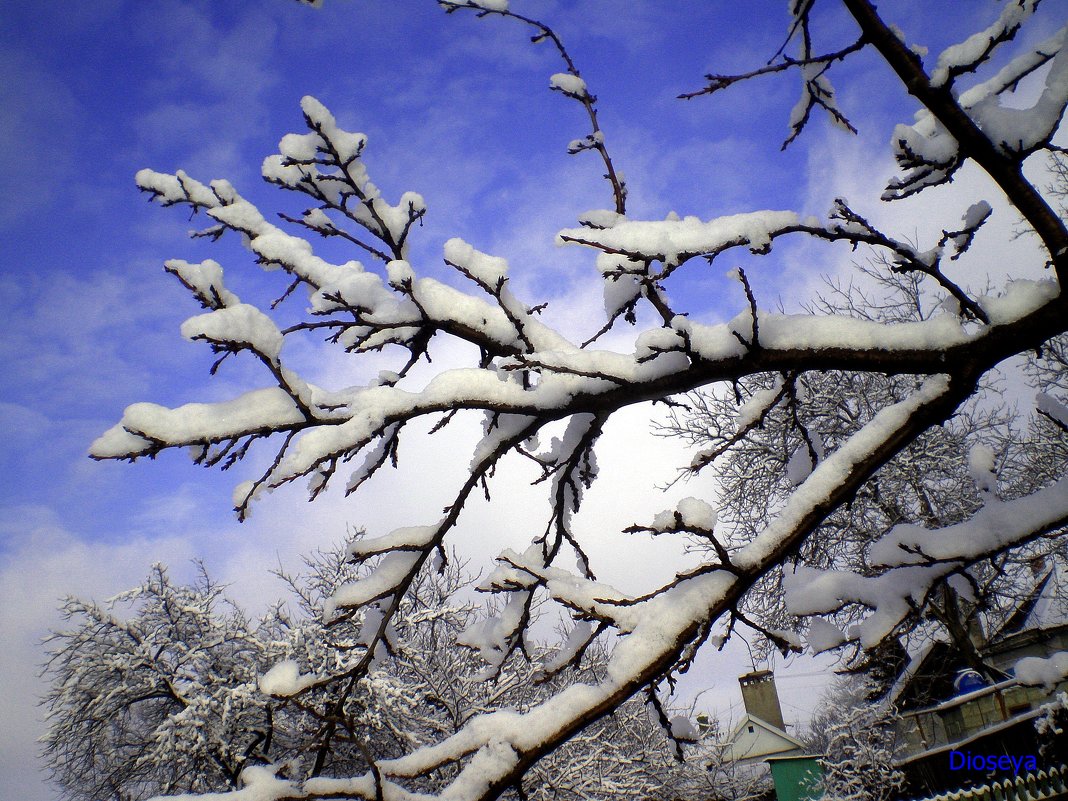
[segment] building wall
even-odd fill
[[[774,674],[770,671],[757,671],[740,677],[739,681],[743,698],[744,707],[748,713],[755,716],[780,729],[785,730],[780,704],[774,680]]]
[[[770,761],[776,791],[777,801],[815,801],[823,795],[822,780],[822,772],[816,756],[802,758]]]
[[[729,758],[733,761],[761,758],[769,755],[796,752],[800,750],[797,745],[767,729],[757,724],[750,722],[740,729],[731,746]]]

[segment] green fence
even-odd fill
[[[922,801],[1052,801],[1056,799],[1068,798],[1068,766],[1061,766],[1013,778],[1008,778],[978,787],[930,796]]]

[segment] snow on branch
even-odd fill
[[[849,45],[837,50],[818,55],[814,53],[809,19],[812,3],[795,3],[790,8],[793,20],[787,40],[764,67],[746,73],[734,75],[706,74],[707,86],[700,90],[680,94],[678,99],[688,99],[713,94],[738,83],[762,76],[796,69],[802,77],[802,94],[789,116],[790,135],[783,141],[781,149],[785,150],[802,132],[809,122],[813,109],[822,108],[835,125],[851,133],[858,132],[838,106],[828,74],[834,63],[842,61],[865,48],[869,43],[864,36]],[[794,38],[799,40],[797,57],[786,55],[784,51]]]
[[[1018,163],[1035,151],[1048,147],[1068,104],[1068,56],[1064,55],[1066,27],[1035,49],[1018,57],[992,78],[969,89],[954,104],[959,113],[953,119],[962,123],[959,134],[946,126],[947,119],[934,115],[929,109],[919,113],[917,122],[911,125],[898,125],[894,132],[895,156],[906,175],[890,180],[883,199],[896,199],[908,196],[928,187],[948,182],[964,162],[970,149],[979,148],[990,153],[983,153],[984,162],[995,154]],[[1015,88],[1023,77],[1052,61],[1043,91],[1035,105],[1028,109],[1015,109],[1002,104],[1002,94]],[[931,80],[932,92],[939,88],[938,80]],[[977,130],[983,132],[980,140],[976,135]],[[962,134],[967,145],[962,147]]]
[[[569,149],[598,151],[604,161],[616,208],[583,213],[557,240],[595,250],[593,270],[604,282],[604,315],[590,314],[590,339],[578,346],[513,292],[513,267],[455,236],[440,245],[452,283],[427,277],[410,244],[429,211],[418,192],[406,191],[392,204],[369,176],[365,135],[344,130],[326,107],[308,96],[301,103],[306,132],[286,135],[262,167],[265,181],[311,202],[306,212],[276,225],[226,181],[200,182],[183,173],[138,172],[137,185],[163,206],[185,206],[211,220],[203,236],[238,234],[258,265],[290,286],[270,308],[244,303],[226,287],[219,263],[170,260],[165,266],[202,307],[181,332],[226,357],[258,360],[267,385],[222,402],[166,407],[136,403],[92,445],[93,458],[133,460],[184,447],[199,464],[233,467],[255,446],[269,449],[268,467],[235,491],[235,508],[242,519],[261,493],[306,478],[311,499],[336,482],[348,492],[366,491],[369,477],[404,468],[397,457],[417,420],[440,426],[462,412],[482,420],[481,435],[456,459],[449,504],[430,520],[356,540],[346,555],[367,569],[332,591],[319,612],[336,627],[361,619],[360,656],[328,681],[357,682],[393,650],[391,630],[405,597],[443,554],[473,493],[481,492],[504,519],[518,513],[489,489],[494,470],[508,459],[535,463],[546,504],[528,548],[505,550],[479,589],[494,596],[494,614],[466,628],[457,643],[482,657],[482,678],[493,680],[526,655],[526,633],[540,608],[551,609],[571,621],[559,653],[542,663],[546,677],[563,681],[591,649],[615,642],[602,669],[521,710],[491,708],[395,758],[370,760],[363,776],[325,779],[319,772],[343,721],[324,712],[314,776],[302,782],[255,771],[231,798],[420,799],[423,777],[451,777],[437,798],[487,800],[518,787],[535,764],[639,693],[652,698],[690,665],[717,625],[748,622],[779,645],[800,647],[796,634],[748,611],[774,576],[786,574],[787,600],[796,616],[835,614],[807,624],[810,648],[832,648],[846,638],[871,646],[913,619],[932,593],[976,563],[1061,534],[1068,519],[1068,483],[1050,480],[1021,497],[1000,501],[990,459],[977,450],[972,473],[984,487],[981,510],[929,528],[897,524],[878,542],[855,540],[819,564],[808,564],[821,525],[863,494],[892,507],[879,491],[877,473],[975,396],[989,372],[1006,359],[1040,349],[1068,329],[1068,309],[1059,284],[1068,273],[1068,230],[1020,167],[1026,156],[1049,143],[1068,102],[1068,61],[1061,37],[1015,58],[978,96],[958,98],[924,74],[921,62],[867,0],[842,0],[862,31],[855,44],[817,56],[808,25],[809,3],[796,3],[789,37],[801,37],[801,57],[731,80],[799,68],[805,92],[790,124],[794,138],[817,105],[848,127],[826,79],[826,69],[863,48],[876,50],[923,106],[916,124],[897,128],[892,146],[905,173],[887,192],[896,198],[948,181],[963,162],[974,160],[1034,231],[1053,269],[1043,281],[1013,279],[981,296],[947,277],[942,262],[982,258],[974,235],[994,212],[978,197],[947,212],[941,237],[924,249],[879,229],[842,199],[823,220],[789,211],[744,211],[705,221],[692,217],[643,220],[626,217],[625,184],[606,153],[591,90],[551,27],[512,12],[502,0],[441,2],[446,11],[519,20],[555,47],[566,68],[549,79],[551,88],[585,107],[593,130]],[[769,461],[783,475],[784,499],[761,510],[753,537],[739,538],[709,500],[692,497],[616,532],[597,530],[597,537],[638,533],[694,538],[708,547],[661,585],[639,593],[601,581],[578,522],[585,493],[600,480],[598,447],[617,411],[718,384],[734,386],[739,406],[716,443],[689,462],[693,472],[755,439],[773,417],[788,418],[787,444],[798,460]],[[745,297],[728,323],[702,324],[692,298],[670,299],[667,288],[683,263],[743,248],[770,261],[773,242],[786,235],[876,249],[889,277],[930,284],[953,301],[927,315],[785,314],[764,309],[743,272]],[[366,384],[329,392],[301,378],[288,357],[290,341],[320,335],[359,364],[379,351],[392,367]],[[856,399],[872,406],[862,414],[841,403],[852,427],[839,437],[823,439],[803,387],[822,371],[897,382],[894,393]],[[946,79],[994,58],[1025,18],[1005,14],[999,24],[944,56]],[[294,704],[322,689],[327,679],[282,663],[264,677],[269,692]],[[1045,92],[1033,108],[1011,113],[997,106],[999,94],[1041,63],[1050,63]],[[648,304],[656,321],[638,334],[632,353],[592,347],[620,318],[636,324],[640,304]],[[469,360],[414,384],[411,368],[447,343],[463,343]],[[346,241],[368,262],[331,263],[293,231]],[[282,326],[277,308],[299,285],[310,298],[297,323]],[[1063,404],[1047,395],[1040,412],[1063,423]],[[764,382],[744,404],[738,384]],[[851,613],[858,623],[844,633],[837,624]],[[667,721],[681,741],[691,732]]]
[[[314,98],[306,97],[300,102],[310,133],[286,135],[279,143],[280,154],[266,158],[261,172],[266,180],[283,188],[308,195],[320,204],[306,211],[300,220],[289,219],[325,236],[341,236],[383,261],[404,258],[407,251],[407,240],[412,228],[426,213],[426,205],[420,194],[405,191],[396,205],[390,205],[382,199],[376,185],[371,182],[361,156],[367,141],[365,135],[346,132],[338,126],[332,114]],[[367,243],[340,227],[326,214],[332,211],[365,230],[382,243],[388,251],[388,256],[379,247]]]
[[[909,524],[896,527],[869,548],[869,559],[873,565],[890,568],[875,576],[865,576],[849,571],[821,570],[800,565],[786,577],[787,606],[796,616],[833,612],[850,603],[861,604],[873,611],[850,633],[866,647],[873,647],[928,603],[932,589],[941,581],[971,565],[1049,535],[1062,536],[1068,523],[1068,479],[1062,479],[1055,484],[1023,498],[1005,502],[992,501],[968,521],[940,529],[930,530]]]
[[[996,21],[985,29],[972,35],[965,41],[946,48],[939,56],[931,78],[933,86],[950,85],[958,76],[974,71],[992,56],[997,47],[1012,40],[1023,24],[1034,13],[1041,0],[1017,0],[1017,2],[1007,3]]]
[[[550,77],[550,88],[583,105],[589,120],[592,132],[581,139],[572,140],[568,147],[568,153],[575,154],[589,150],[597,152],[605,168],[604,178],[611,185],[616,214],[624,215],[626,211],[627,188],[624,174],[617,169],[606,146],[604,133],[600,125],[596,103],[598,98],[589,91],[587,84],[563,42],[554,30],[542,22],[510,10],[508,0],[438,0],[438,4],[449,14],[462,10],[472,10],[480,17],[497,15],[519,21],[534,29],[535,33],[531,37],[531,43],[550,42],[566,66],[566,71],[555,73]]]
[[[974,298],[946,276],[942,269],[942,261],[950,244],[949,260],[956,261],[969,248],[976,232],[990,218],[990,206],[984,201],[971,205],[961,217],[963,225],[959,230],[947,230],[933,247],[923,250],[885,234],[839,198],[832,207],[825,225],[813,217],[803,220],[791,212],[767,211],[720,217],[705,223],[693,216],[680,220],[674,216],[662,221],[624,220],[590,230],[586,227],[561,230],[557,242],[595,248],[616,261],[601,264],[602,273],[617,280],[628,274],[645,286],[656,285],[684,263],[696,257],[702,257],[710,263],[718,256],[732,248],[745,247],[752,253],[760,255],[770,252],[774,239],[798,233],[831,241],[847,242],[853,247],[864,244],[884,253],[897,272],[918,272],[931,277],[954,298],[964,316],[986,323],[990,321]],[[655,273],[649,266],[657,260],[663,267]]]

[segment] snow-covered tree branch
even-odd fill
[[[411,469],[398,461],[399,447],[419,420],[443,426],[457,414],[479,415],[483,434],[458,461],[467,466],[440,518],[355,541],[349,556],[374,565],[325,599],[326,620],[361,620],[359,657],[345,667],[346,681],[359,681],[390,642],[404,600],[446,552],[473,492],[490,493],[494,471],[508,459],[534,459],[546,494],[545,527],[525,551],[504,550],[480,588],[497,597],[497,615],[464,632],[459,642],[482,655],[490,679],[522,656],[535,605],[546,604],[572,618],[574,629],[544,670],[579,663],[598,647],[611,649],[603,674],[582,677],[524,710],[487,709],[431,742],[419,741],[351,776],[285,778],[259,768],[235,798],[414,799],[428,776],[456,769],[438,797],[476,801],[519,791],[537,763],[642,692],[669,686],[712,635],[720,641],[777,574],[787,583],[786,613],[797,616],[855,613],[856,625],[831,637],[822,620],[814,647],[852,641],[868,648],[912,624],[916,607],[979,563],[993,562],[1042,538],[1062,537],[1068,518],[1068,490],[1061,461],[1025,493],[998,499],[995,462],[978,452],[971,465],[981,500],[953,518],[919,516],[924,529],[884,508],[889,524],[877,537],[841,539],[849,559],[809,562],[825,523],[863,494],[878,495],[880,471],[958,413],[1005,360],[1042,349],[1068,329],[1068,307],[1060,287],[1068,275],[1068,230],[1049,193],[1023,170],[1051,151],[1068,99],[1066,28],[1036,47],[1011,48],[1037,2],[1011,3],[995,22],[927,64],[868,0],[840,0],[855,32],[854,45],[818,47],[809,25],[814,2],[793,2],[788,41],[772,61],[783,69],[758,69],[739,78],[800,71],[804,95],[790,117],[789,141],[801,136],[819,109],[851,129],[828,78],[835,66],[862,53],[878,56],[900,90],[920,103],[915,122],[895,128],[892,146],[902,174],[889,179],[882,200],[899,200],[951,181],[967,162],[984,172],[990,193],[945,210],[941,238],[911,245],[905,233],[881,230],[860,205],[837,200],[825,221],[786,210],[747,210],[717,218],[636,219],[626,215],[626,186],[609,153],[592,91],[552,28],[510,10],[505,0],[440,3],[448,11],[521,21],[555,46],[564,65],[547,86],[583,107],[592,130],[568,149],[596,151],[605,166],[613,208],[582,212],[557,241],[591,251],[604,282],[606,313],[580,345],[542,319],[540,298],[519,298],[508,262],[455,237],[441,244],[455,282],[440,281],[409,257],[419,224],[435,212],[418,193],[381,191],[369,176],[367,136],[343,130],[329,110],[311,96],[301,102],[306,132],[287,134],[261,168],[265,181],[308,198],[308,209],[277,224],[226,181],[141,170],[136,184],[162,205],[184,207],[209,219],[201,237],[239,236],[261,268],[285,279],[276,289],[292,314],[294,288],[307,291],[308,307],[299,323],[283,326],[277,309],[242,302],[230,286],[237,268],[174,260],[165,265],[204,309],[181,326],[183,337],[206,343],[222,360],[245,351],[263,366],[264,386],[225,401],[181,405],[135,404],[91,446],[93,458],[133,460],[184,447],[200,465],[239,466],[252,447],[268,451],[268,467],[236,487],[233,504],[242,519],[263,493],[306,478],[312,499],[334,482],[353,492],[381,471]],[[734,429],[695,457],[688,470],[714,469],[725,452],[755,443],[770,414],[779,415],[796,460],[779,460],[782,495],[753,531],[723,531],[712,504],[690,498],[671,509],[652,509],[628,530],[704,539],[706,556],[654,590],[639,592],[600,581],[574,526],[586,490],[599,479],[595,450],[613,414],[703,388],[742,386]],[[773,245],[788,237],[870,249],[887,274],[913,280],[940,299],[929,314],[858,316],[845,307],[790,314],[765,309],[741,270],[747,304],[728,323],[701,325],[669,290],[682,272],[741,251],[760,256],[774,270]],[[1040,246],[1048,277],[979,290],[947,274],[948,263],[983,264],[979,232],[1005,197]],[[368,385],[327,391],[300,375],[287,355],[287,343],[318,334],[357,361],[379,353],[396,361]],[[826,437],[810,422],[817,403],[805,394],[827,370],[852,377],[867,407]],[[441,368],[425,384],[412,381],[413,367],[453,341],[478,354],[466,366]],[[656,323],[639,333],[632,353],[600,349],[595,341],[648,307]],[[1064,385],[1038,370],[1041,412],[1053,427],[1066,420]],[[1003,102],[1007,91],[1042,69],[1045,82],[1034,105],[1020,110]],[[317,255],[308,234],[351,243],[354,260],[335,264]],[[294,702],[323,688],[319,679],[300,677],[283,694]],[[499,520],[509,519],[508,498],[494,497]],[[710,91],[739,81],[712,75]],[[800,644],[768,628],[784,645]]]

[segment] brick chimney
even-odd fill
[[[743,701],[746,712],[780,729],[786,731],[773,674],[770,670],[752,672],[739,677]]]

